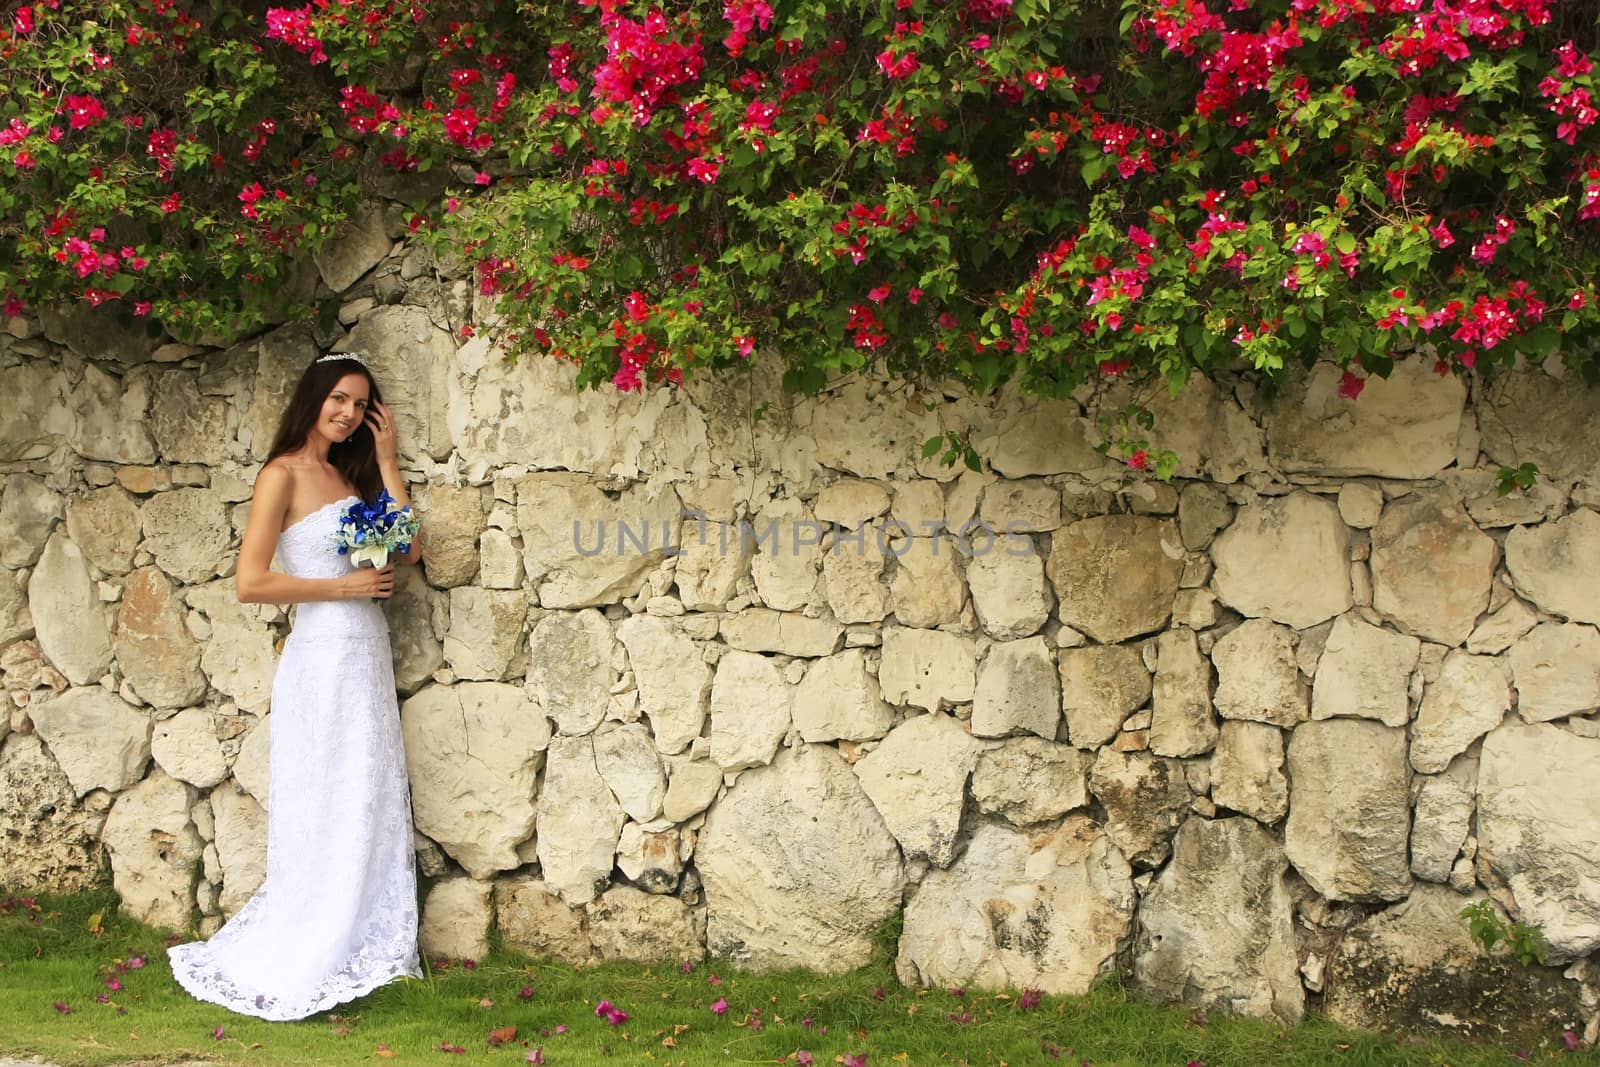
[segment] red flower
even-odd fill
[[[1342,398],[1353,400],[1359,396],[1365,385],[1365,379],[1351,371],[1346,371],[1342,376],[1339,389],[1339,394]]]

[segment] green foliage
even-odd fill
[[[1497,494],[1503,497],[1509,495],[1514,491],[1527,491],[1536,483],[1539,471],[1537,465],[1531,462],[1526,462],[1516,467],[1502,466],[1497,473]]]
[[[1548,948],[1548,941],[1539,929],[1516,921],[1507,924],[1500,916],[1493,903],[1486,898],[1464,908],[1459,915],[1468,922],[1470,936],[1486,955],[1491,954],[1497,945],[1504,943],[1514,958],[1523,966],[1544,965]]]

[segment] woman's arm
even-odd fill
[[[383,483],[389,494],[401,508],[412,504],[405,482],[399,470],[397,454],[397,439],[392,411],[381,402],[375,404],[367,413],[365,419],[373,435],[378,466]],[[422,557],[421,538],[414,539],[407,553],[393,557],[396,561],[413,564],[420,562]]]
[[[292,475],[281,466],[269,465],[259,473],[254,487],[251,510],[239,553],[235,574],[236,596],[241,603],[289,604],[387,595],[392,588],[392,572],[363,568],[338,578],[324,579],[298,578],[269,570],[289,506],[292,493]]]

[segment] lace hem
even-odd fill
[[[258,994],[253,997],[238,990],[235,984],[210,957],[209,945],[203,941],[169,947],[168,951],[174,978],[191,996],[237,1013],[272,1021],[292,1021],[302,1019],[363,996],[399,978],[421,978],[421,969],[414,950],[408,957],[396,959],[374,970],[364,970],[357,976],[343,973],[333,976],[314,994],[309,1002],[286,1003],[285,999]]]

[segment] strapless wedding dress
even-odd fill
[[[267,873],[263,885],[242,909],[209,939],[168,949],[174,976],[190,994],[238,1012],[271,1020],[300,1019],[365,994],[399,976],[418,976],[416,896],[411,814],[387,623],[377,602],[364,600],[301,603],[275,675],[271,697]],[[333,579],[351,570],[334,545],[338,517],[352,496],[315,511],[281,533],[277,555],[290,576]]]

